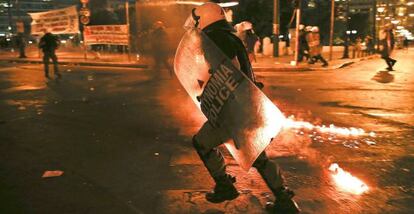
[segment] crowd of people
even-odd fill
[[[387,65],[387,70],[393,70],[393,66],[396,61],[390,57],[392,51],[399,41],[394,35],[394,24],[388,24],[380,29],[378,44],[371,36],[367,35],[365,37],[359,36],[352,40],[348,36],[344,42],[345,49],[343,57],[348,58],[348,51],[352,54],[351,58],[358,58],[378,53],[385,61]],[[298,57],[298,63],[303,62],[310,64],[321,62],[323,67],[328,66],[328,62],[322,55],[323,44],[322,46],[320,31],[318,26],[310,26],[300,25],[298,41],[299,46]],[[154,69],[158,71],[165,67],[171,76],[173,73],[173,69],[169,62],[171,52],[168,48],[168,41],[165,24],[161,21],[157,21],[153,25],[150,31],[151,43],[150,41],[151,53],[154,63]],[[256,54],[260,50],[264,50],[265,42],[261,43],[260,37],[255,33],[253,24],[247,20],[234,25],[234,33],[242,42],[245,47],[250,63],[257,62]],[[19,50],[19,58],[26,58],[25,51],[25,41],[23,35],[17,35],[15,43]],[[400,40],[401,48],[407,49],[409,45],[409,40],[405,37]],[[46,54],[48,59],[44,59],[46,65],[51,58],[55,65],[57,63],[53,54],[48,54],[50,51]]]

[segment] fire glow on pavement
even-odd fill
[[[284,124],[284,127],[289,128],[304,129],[311,130],[315,130],[322,133],[327,133],[336,134],[344,136],[359,136],[368,135],[371,137],[375,137],[375,133],[371,132],[367,133],[367,132],[360,128],[356,128],[352,127],[350,128],[336,127],[336,126],[332,124],[328,126],[323,125],[319,126],[320,125],[314,125],[308,122],[304,121],[296,121],[294,117],[292,116],[291,116],[287,118]]]
[[[350,173],[345,171],[341,168],[339,166],[337,163],[334,163],[330,165],[329,170],[333,179],[335,183],[338,187],[340,189],[343,191],[351,193],[351,194],[360,195],[368,191],[369,187],[362,181],[356,177],[351,175]]]
[[[332,124],[328,126],[322,125],[321,126],[312,124],[312,123],[304,121],[299,121],[295,120],[294,116],[289,116],[291,117],[287,117],[283,125],[285,128],[302,129],[328,134],[339,135],[347,138],[351,138],[365,136],[374,137],[377,135],[373,132],[367,132],[361,128],[357,128],[351,127],[352,128],[337,127]],[[350,193],[356,195],[360,195],[368,191],[369,187],[362,181],[348,172],[339,167],[338,163],[332,163],[328,169],[332,178],[339,189],[344,192]]]

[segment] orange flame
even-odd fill
[[[369,187],[362,181],[356,177],[352,176],[350,173],[345,171],[341,168],[339,166],[337,163],[334,163],[330,165],[329,170],[337,186],[342,190],[356,195],[360,195],[368,191]]]
[[[302,129],[315,130],[322,133],[329,133],[341,135],[346,136],[359,136],[368,135],[372,137],[376,137],[374,132],[370,132],[368,133],[364,130],[360,128],[356,128],[352,127],[350,128],[336,127],[336,126],[332,124],[328,126],[322,125],[323,126],[315,125],[314,125],[308,122],[302,121],[296,121],[293,116],[291,116],[285,119],[284,127]]]

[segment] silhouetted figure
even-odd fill
[[[313,26],[312,29],[310,33],[308,33],[306,37],[309,45],[310,54],[311,58],[309,61],[310,64],[313,64],[319,61],[319,59],[322,63],[323,68],[324,67],[328,66],[328,62],[323,58],[321,54],[322,50],[322,46],[320,38],[319,29],[317,26]]]
[[[381,56],[385,61],[388,66],[386,69],[389,71],[393,71],[393,65],[398,61],[390,57],[391,54],[394,48],[395,42],[393,31],[393,25],[391,24],[387,24],[389,25],[386,25],[380,36],[381,36],[380,41],[382,49],[381,50]]]
[[[349,58],[349,49],[350,39],[348,35],[345,35],[344,44],[343,42],[344,50],[342,58],[343,59]]]
[[[252,29],[246,31],[246,48],[249,58],[250,62],[256,62],[255,48],[256,44],[259,40],[259,38]]]
[[[57,77],[58,78],[62,77],[61,76],[58,69],[58,61],[57,57],[55,53],[56,50],[60,44],[60,42],[56,36],[51,33],[47,32],[40,40],[39,44],[39,48],[42,49],[43,53],[43,58],[45,77],[50,79],[49,74],[49,61],[51,58],[54,66],[54,72]]]
[[[370,55],[375,53],[375,46],[373,38],[371,36],[367,36],[365,37],[366,51],[368,55]]]
[[[304,57],[307,59],[305,60],[309,60],[310,56],[309,55],[309,47],[308,43],[306,39],[306,36],[308,32],[305,30],[305,26],[304,25],[300,25],[299,28],[300,29],[299,34],[299,47],[298,58],[298,62],[302,62]]]
[[[16,37],[16,43],[19,49],[19,58],[27,58],[27,56],[25,54],[26,41],[24,37],[24,34],[22,33],[18,33]]]
[[[407,37],[404,37],[403,43],[403,47],[404,49],[408,49],[409,45],[409,41]]]
[[[352,58],[358,57],[356,58],[362,57],[362,41],[361,37],[357,37],[354,44]]]
[[[153,57],[156,71],[160,71],[161,69],[161,65],[163,65],[169,72],[171,77],[173,74],[173,70],[168,61],[169,56],[168,49],[169,45],[168,44],[168,39],[166,31],[165,33],[165,28],[163,23],[161,21],[157,21],[154,25],[153,27],[153,31],[151,32],[152,52]]]

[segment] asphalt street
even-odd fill
[[[244,173],[225,150],[230,173],[238,176],[236,185],[242,194],[238,199],[220,204],[211,204],[205,201],[204,195],[214,184],[191,145],[191,138],[205,120],[176,79],[166,71],[158,73],[149,69],[116,68],[112,67],[60,66],[64,78],[57,80],[45,80],[41,65],[2,63],[0,70],[0,213],[265,213],[264,204],[273,198],[254,169]],[[342,69],[324,69],[304,72],[262,71],[257,73],[258,79],[265,83],[264,91],[286,116],[294,116],[295,120],[309,122],[313,124],[349,128],[360,128],[371,134],[353,137],[315,131],[289,128],[284,129],[267,149],[270,156],[281,164],[288,185],[296,192],[296,199],[304,213],[414,213],[414,207],[414,71],[414,49],[394,53],[398,61],[393,72],[385,72],[385,63],[379,58],[362,61]],[[361,195],[353,195],[342,191],[335,185],[327,169],[334,162],[365,182],[369,187],[369,191]],[[60,170],[65,173],[59,177],[42,178],[43,173],[48,170]]]

